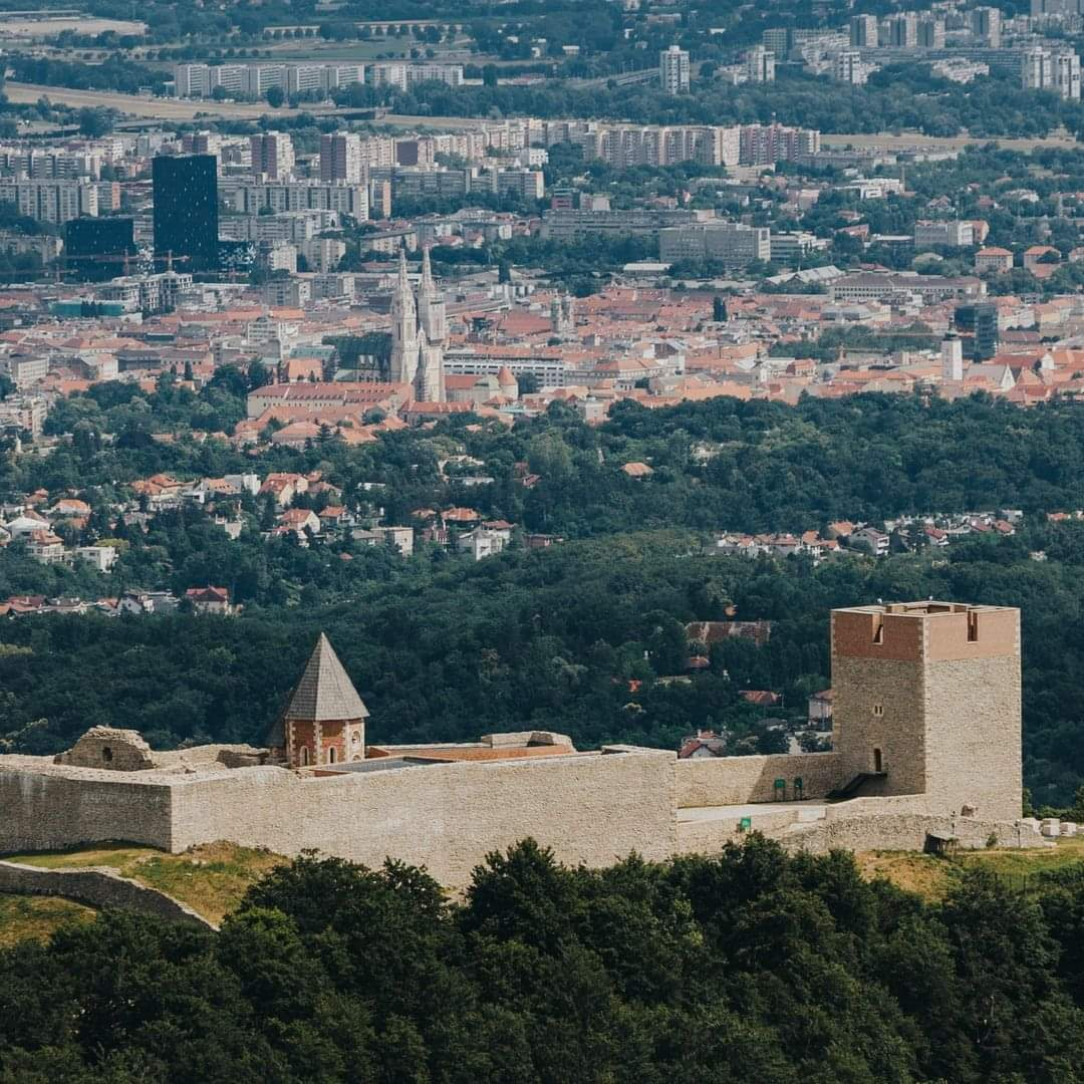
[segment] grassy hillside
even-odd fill
[[[86,922],[94,919],[95,911],[69,901],[47,897],[0,896],[0,950],[29,939],[44,942],[60,927],[72,922]]]
[[[1059,840],[1055,848],[1027,850],[992,849],[983,851],[963,852],[949,859],[910,852],[873,851],[855,856],[865,879],[885,878],[904,890],[915,892],[928,901],[942,900],[965,870],[979,868],[997,874],[1010,887],[1023,889],[1037,887],[1037,877],[1050,872],[1069,870],[1079,871],[1084,878],[1084,837]]]
[[[200,846],[178,855],[170,855],[150,848],[116,845],[59,853],[12,856],[9,860],[45,868],[112,867],[122,875],[162,891],[187,904],[211,921],[217,923],[238,904],[250,885],[285,860],[268,852],[244,848],[223,842]],[[0,918],[0,936],[3,931]]]

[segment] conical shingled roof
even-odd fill
[[[337,656],[325,634],[321,633],[315,648],[286,708],[283,719],[301,721],[337,721],[365,719],[369,713]]]

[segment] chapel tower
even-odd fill
[[[301,768],[359,761],[365,759],[365,722],[369,713],[325,634],[321,633],[304,671],[293,691],[287,707],[268,741],[290,768]]]

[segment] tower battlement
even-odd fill
[[[895,659],[905,661],[962,659],[1012,656],[1019,653],[1019,611],[1013,608],[929,601],[875,605],[835,610],[832,615],[832,648],[834,657]]]

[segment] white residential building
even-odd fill
[[[760,44],[748,51],[745,57],[745,69],[747,80],[753,83],[767,83],[775,81],[775,54]]]
[[[688,92],[690,88],[691,76],[690,54],[676,45],[672,45],[660,54],[659,74],[661,86],[665,93],[677,95],[681,93]]]

